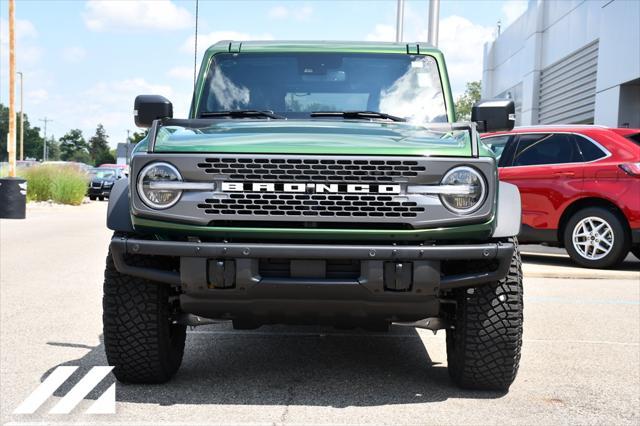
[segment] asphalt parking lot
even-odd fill
[[[116,386],[116,415],[89,415],[84,413],[92,401],[82,401],[70,415],[48,414],[49,409],[93,366],[106,365],[101,338],[101,286],[104,261],[110,234],[104,226],[106,203],[94,202],[78,207],[30,205],[27,221],[0,221],[0,411],[2,424],[34,423],[177,424],[286,424],[534,424],[636,424],[640,423],[640,262],[631,256],[618,271],[589,271],[575,268],[562,253],[526,246],[525,262],[525,335],[520,372],[509,394],[459,391],[447,377],[444,334],[398,327],[385,334],[293,327],[265,327],[252,331],[234,331],[224,324],[190,329],[182,368],[171,383],[157,386]],[[80,366],[76,372],[34,415],[16,415],[12,411],[59,365]],[[87,399],[93,400],[115,380],[109,375]]]

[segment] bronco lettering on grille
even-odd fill
[[[263,183],[241,182],[222,182],[221,189],[224,192],[273,192],[296,193],[370,193],[393,194],[399,194],[401,190],[400,185],[372,184],[337,184],[333,183],[329,184],[301,183]]]

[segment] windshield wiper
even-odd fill
[[[231,110],[227,111],[208,111],[200,113],[200,118],[213,118],[218,117],[241,118],[260,118],[281,119],[285,119],[285,117],[276,114],[272,111],[264,110]]]
[[[310,117],[342,117],[346,119],[385,119],[398,122],[406,122],[407,120],[403,118],[384,113],[373,111],[315,111],[310,113]]]

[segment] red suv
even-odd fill
[[[522,228],[518,239],[524,243],[547,243],[565,247],[572,259],[582,266],[596,268],[610,267],[622,262],[630,251],[640,259],[640,129],[622,129],[578,125],[574,126],[537,126],[515,129],[508,133],[491,133],[483,136],[483,142],[494,151],[498,160],[500,179],[518,186],[522,201]]]

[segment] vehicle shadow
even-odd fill
[[[524,252],[520,254],[524,263],[535,265],[546,266],[553,266],[584,269],[588,272],[589,268],[583,268],[579,265],[575,263],[567,256],[552,255],[541,253],[530,253]],[[606,269],[606,271],[640,271],[640,261],[630,254],[623,263],[613,268]]]
[[[394,326],[389,333],[374,333],[358,331],[341,331],[330,328],[269,326],[252,331],[235,331],[227,325],[220,324],[198,328],[189,332],[184,360],[178,373],[169,383],[162,385],[126,385],[117,383],[116,401],[165,405],[180,404],[287,405],[300,405],[342,407],[435,402],[453,398],[499,398],[506,394],[498,392],[475,392],[459,390],[449,379],[446,366],[432,362],[417,332],[413,328]],[[101,336],[101,343],[81,358],[60,364],[79,366],[78,371],[56,391],[56,396],[63,396],[94,366],[107,365]],[[94,399],[100,396],[116,379],[109,375],[86,399]],[[58,366],[54,366],[42,376],[42,381]],[[51,345],[75,345],[50,341]]]

